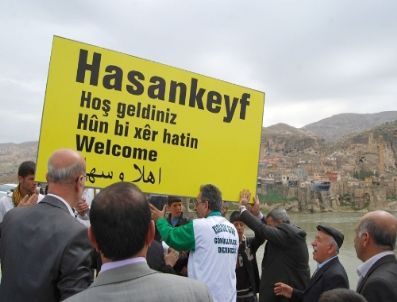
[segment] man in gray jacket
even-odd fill
[[[154,221],[152,220],[148,202],[138,187],[133,184],[121,182],[111,185],[100,192],[93,200],[90,211],[90,217],[91,225],[89,229],[89,237],[96,249],[100,252],[103,264],[98,277],[88,289],[68,299],[67,302],[101,302],[116,301],[120,302],[135,301],[161,301],[166,302],[189,301],[212,301],[207,288],[203,283],[183,277],[169,274],[160,273],[149,268],[146,262],[146,254],[149,246],[154,239],[155,231]]]
[[[85,185],[85,161],[81,154],[69,149],[62,149],[55,152],[49,159],[47,176],[48,186],[48,195],[38,204],[27,207],[16,207],[7,212],[2,223],[2,234],[0,243],[0,252],[2,275],[0,287],[0,302],[53,302],[62,300],[88,287],[92,281],[91,260],[92,249],[88,240],[87,229],[76,220],[73,210],[81,198]]]
[[[361,218],[355,230],[356,234],[354,241],[357,256],[363,263],[359,266],[357,270],[359,277],[357,288],[357,292],[364,296],[370,302],[382,302],[397,301],[397,260],[394,252],[396,243],[397,231],[397,218],[392,214],[381,210],[377,210],[366,214]]]

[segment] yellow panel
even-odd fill
[[[40,181],[45,181],[46,163],[52,152],[60,148],[71,148],[79,151],[85,156],[87,164],[87,186],[101,188],[118,181],[134,182],[145,192],[186,196],[196,196],[201,184],[211,183],[219,187],[225,200],[237,200],[241,189],[246,188],[255,193],[264,103],[264,93],[223,81],[118,52],[54,36],[41,127],[36,178]]]

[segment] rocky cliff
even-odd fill
[[[263,182],[261,188],[264,200],[271,203],[281,201],[296,210],[310,211],[337,210],[342,208],[355,209],[374,209],[379,208],[394,209],[397,205],[397,121],[386,123],[361,133],[351,134],[336,142],[328,142],[302,130],[283,125],[279,125],[264,129],[259,174]],[[329,184],[330,189],[325,191],[317,190],[316,185],[323,186]]]
[[[4,144],[0,144],[0,183],[11,182],[17,182],[16,172],[18,167],[21,162],[27,160],[31,160],[35,161],[37,156],[37,152],[38,142],[27,142],[19,144],[8,143]]]

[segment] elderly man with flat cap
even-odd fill
[[[317,225],[317,233],[313,242],[312,241],[313,251],[313,258],[318,264],[318,266],[311,278],[308,285],[304,291],[293,288],[285,283],[279,282],[275,284],[274,291],[276,295],[289,298],[293,301],[313,302],[318,300],[323,292],[337,288],[349,288],[348,278],[344,268],[338,258],[338,253],[344,239],[344,235],[339,231],[333,227],[322,225]]]

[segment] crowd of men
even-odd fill
[[[380,210],[366,213],[356,224],[354,244],[357,256],[363,262],[357,269],[359,279],[356,291],[350,290],[348,277],[338,255],[344,240],[342,232],[332,226],[320,224],[313,242],[313,258],[319,266],[311,275],[308,264],[309,258],[305,231],[292,223],[285,209],[275,208],[265,216],[260,212],[258,199],[245,190],[241,192],[239,210],[231,213],[229,220],[224,216],[222,194],[214,184],[200,186],[195,205],[198,218],[188,219],[183,216],[181,199],[175,196],[164,197],[146,196],[135,184],[124,182],[115,183],[103,189],[95,197],[90,207],[83,199],[86,177],[85,159],[76,151],[63,149],[54,152],[48,161],[47,177],[48,190],[45,196],[38,193],[34,179],[35,166],[33,162],[23,162],[18,169],[18,186],[11,195],[0,199],[0,258],[1,266],[0,301],[45,301],[183,301],[254,302],[258,300],[262,302],[297,301],[313,302],[352,301],[386,302],[397,301],[397,261],[394,253],[397,230],[397,218],[390,213]],[[265,243],[261,275],[259,277],[256,250]],[[245,226],[254,231],[254,237],[246,237]]]

